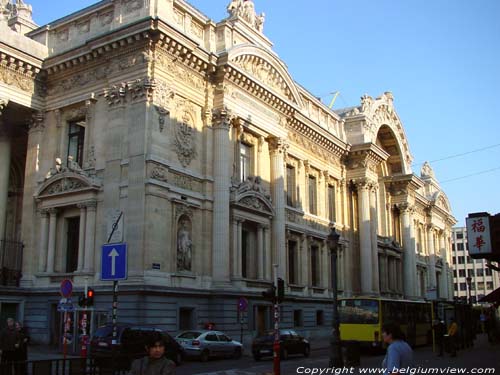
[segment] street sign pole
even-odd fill
[[[280,344],[279,321],[279,306],[277,297],[275,294],[274,299],[274,334],[273,357],[273,375],[280,375]],[[277,291],[278,279],[278,265],[274,263],[274,284],[276,287],[275,291]]]
[[[112,367],[114,370],[116,363],[116,356],[117,334],[117,306],[118,298],[117,294],[118,288],[118,280],[113,280],[113,292],[112,315]],[[122,211],[114,224],[113,224],[111,232],[107,242],[108,243],[110,242],[113,235],[117,228],[123,214],[123,212]],[[116,274],[115,273],[116,257],[116,252],[114,249],[114,253],[112,257],[112,275]]]

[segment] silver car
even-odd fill
[[[183,332],[176,336],[176,341],[183,346],[186,356],[199,358],[203,362],[208,360],[210,357],[227,356],[227,357],[240,358],[243,352],[243,347],[241,343],[233,340],[228,336],[222,332],[209,330],[193,330]]]

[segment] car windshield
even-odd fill
[[[198,338],[201,334],[201,332],[200,332],[188,331],[190,332],[185,332],[179,335],[177,338],[184,339],[194,339]]]
[[[348,299],[346,300],[341,300],[340,303],[339,313],[340,317],[340,322],[350,324],[374,324],[378,323],[379,319],[379,304],[377,300]]]

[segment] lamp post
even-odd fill
[[[332,227],[327,238],[327,245],[331,253],[331,271],[332,279],[333,301],[333,309],[332,334],[330,340],[330,356],[329,365],[330,367],[341,368],[343,367],[343,360],[342,356],[340,335],[339,326],[338,300],[337,295],[338,291],[337,282],[337,256],[338,244],[340,236],[335,230],[335,227]]]
[[[469,276],[466,279],[466,280],[468,287],[468,301],[472,306],[473,301],[472,300],[472,292],[471,288],[472,278],[473,277]]]

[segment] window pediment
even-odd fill
[[[52,196],[70,193],[80,193],[92,191],[96,193],[100,188],[100,184],[92,178],[87,176],[70,171],[59,173],[48,178],[40,187],[36,195],[37,198],[41,199]]]

